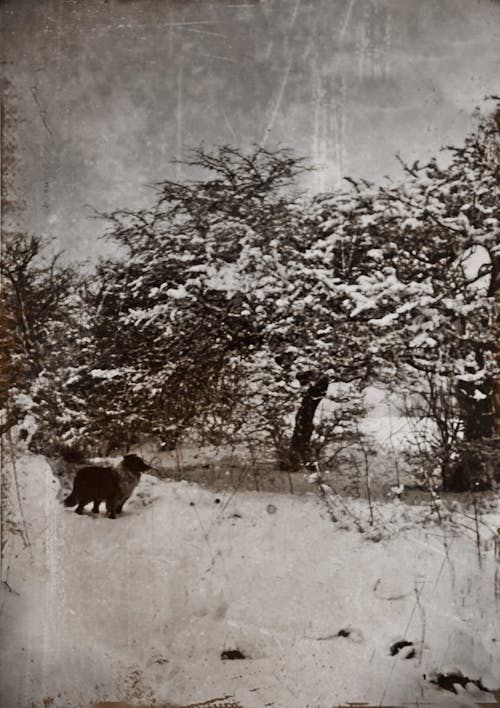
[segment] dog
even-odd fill
[[[76,473],[71,494],[64,501],[64,506],[69,507],[76,506],[75,513],[82,515],[86,504],[93,502],[92,513],[99,513],[100,502],[105,501],[108,518],[115,519],[121,512],[125,503],[129,498],[140,480],[142,472],[153,469],[138,456],[134,454],[129,454],[124,456],[120,464],[114,467],[88,465],[80,468]]]

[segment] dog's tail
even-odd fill
[[[65,507],[70,507],[74,506],[78,503],[77,494],[76,496],[74,489],[69,496],[63,501]]]

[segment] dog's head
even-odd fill
[[[122,464],[124,468],[132,472],[139,474],[148,470],[152,468],[144,461],[144,460],[137,455],[133,454],[128,454],[123,457]]]

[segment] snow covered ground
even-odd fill
[[[455,706],[494,702],[493,695],[470,683],[464,688],[455,684],[456,694],[430,682],[439,674],[460,673],[491,689],[500,687],[498,603],[500,564],[495,558],[494,538],[500,523],[500,509],[491,509],[481,516],[479,550],[474,519],[457,511],[439,525],[428,507],[407,507],[398,501],[376,506],[372,528],[366,501],[332,500],[335,524],[315,492],[302,496],[226,491],[218,494],[191,484],[144,476],[120,519],[77,515],[56,501],[57,483],[42,457],[24,455],[15,465],[19,496],[15,489],[12,463],[5,461],[4,474],[9,474],[13,526],[4,555],[1,615],[2,654],[0,705],[10,708],[41,706],[80,708],[105,699],[150,705],[168,702],[181,706],[230,696],[244,708],[329,708],[356,701],[384,706],[423,705]]]

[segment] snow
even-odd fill
[[[21,392],[18,392],[13,396],[12,405],[18,407],[27,411],[31,410],[35,405],[35,404],[31,396]]]
[[[487,397],[485,394],[480,391],[480,390],[477,389],[474,391],[473,398],[477,401],[485,400]]]
[[[370,319],[368,323],[381,327],[385,327],[393,323],[398,317],[398,313],[390,313],[381,318]]]
[[[93,369],[89,372],[91,377],[97,379],[112,379],[118,376],[121,376],[122,372],[120,369],[110,369],[106,370],[102,369]]]
[[[166,290],[166,294],[170,297],[176,299],[183,299],[187,297],[188,297],[188,293],[183,285],[181,285],[176,288],[170,288]]]
[[[428,347],[433,348],[438,346],[437,340],[429,336],[425,333],[421,333],[411,340],[409,344],[410,348],[415,348]]]
[[[273,705],[282,708],[326,707],[362,700],[375,705],[403,705],[418,701],[443,706],[475,705],[478,689],[452,694],[429,683],[433,672],[459,671],[493,689],[500,675],[495,594],[494,530],[500,525],[499,509],[482,515],[479,558],[473,520],[463,525],[444,520],[439,526],[429,507],[409,507],[399,501],[375,506],[373,529],[368,527],[369,511],[366,501],[330,498],[339,522],[333,524],[324,505],[314,493],[302,496],[227,491],[218,494],[195,485],[144,476],[119,520],[76,515],[56,501],[57,484],[44,458],[26,455],[15,464],[28,547],[19,532],[9,537],[2,590],[2,706],[23,708],[49,701],[56,708],[74,708],[102,700],[188,704],[232,695],[245,708]],[[391,655],[391,646],[402,639],[412,642],[415,650]],[[222,651],[238,650],[247,658],[237,661],[221,660]],[[19,505],[15,506],[18,527],[23,528]],[[492,702],[492,695],[479,692],[482,700]],[[13,474],[11,462],[4,469]]]

